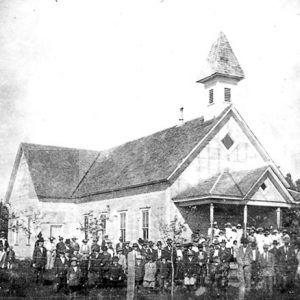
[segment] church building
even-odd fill
[[[51,236],[69,238],[76,236],[80,238],[89,237],[93,234],[109,234],[109,237],[115,244],[121,236],[123,240],[135,241],[139,238],[155,241],[161,239],[160,225],[169,223],[175,216],[188,227],[185,235],[188,240],[195,230],[205,233],[215,219],[221,226],[227,222],[240,223],[244,226],[254,225],[280,227],[282,211],[300,204],[300,193],[289,190],[289,185],[282,173],[234,106],[235,98],[235,89],[239,82],[244,79],[244,73],[225,35],[220,33],[207,58],[207,67],[205,76],[198,81],[207,92],[208,114],[104,151],[94,151],[21,143],[15,161],[6,195],[6,201],[10,210],[9,243],[14,247],[17,257],[28,257],[32,255],[36,235],[41,231],[45,240]]]

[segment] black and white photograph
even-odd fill
[[[198,299],[250,300],[258,299],[287,300],[300,299],[300,0],[147,0],[0,0],[0,299],[63,299],[189,300]]]

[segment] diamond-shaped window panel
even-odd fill
[[[234,143],[233,139],[231,138],[229,134],[226,134],[224,138],[223,137],[222,142],[228,151],[230,148],[231,148]]]
[[[265,183],[262,183],[261,188],[263,190],[265,190],[267,187]]]

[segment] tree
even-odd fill
[[[287,173],[285,178],[287,181],[289,185],[291,190],[295,190],[296,191],[297,189],[295,184],[292,178],[292,175],[289,173]]]
[[[295,182],[297,191],[300,192],[300,179],[297,179]]]
[[[0,204],[0,238],[4,238],[7,239],[8,231],[8,227],[9,211],[7,206],[1,201]]]
[[[99,233],[102,236],[106,228],[106,224],[109,219],[109,213],[110,211],[108,207],[108,213],[104,214],[99,211],[90,210],[89,212],[84,215],[84,222],[80,223],[80,227],[78,229],[85,233],[85,238],[87,238],[90,236],[95,237],[99,237]]]
[[[171,277],[171,297],[173,300],[174,292],[174,275],[175,271],[174,262],[174,255],[175,245],[176,243],[180,243],[184,241],[184,237],[183,239],[182,234],[186,229],[186,225],[182,223],[177,218],[176,214],[169,224],[162,222],[159,223],[159,230],[161,234],[161,236],[164,242],[166,242],[169,237],[172,241],[171,254],[171,266],[172,270]]]

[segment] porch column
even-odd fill
[[[248,215],[247,206],[246,204],[244,207],[244,237],[246,237],[246,234],[247,230],[246,232],[247,226],[247,219]]]
[[[281,208],[280,207],[276,209],[277,224],[277,228],[280,229],[281,227]]]
[[[210,205],[210,224],[211,232],[210,236],[211,234],[211,240],[213,237],[213,230],[214,214],[214,205],[212,202]]]

